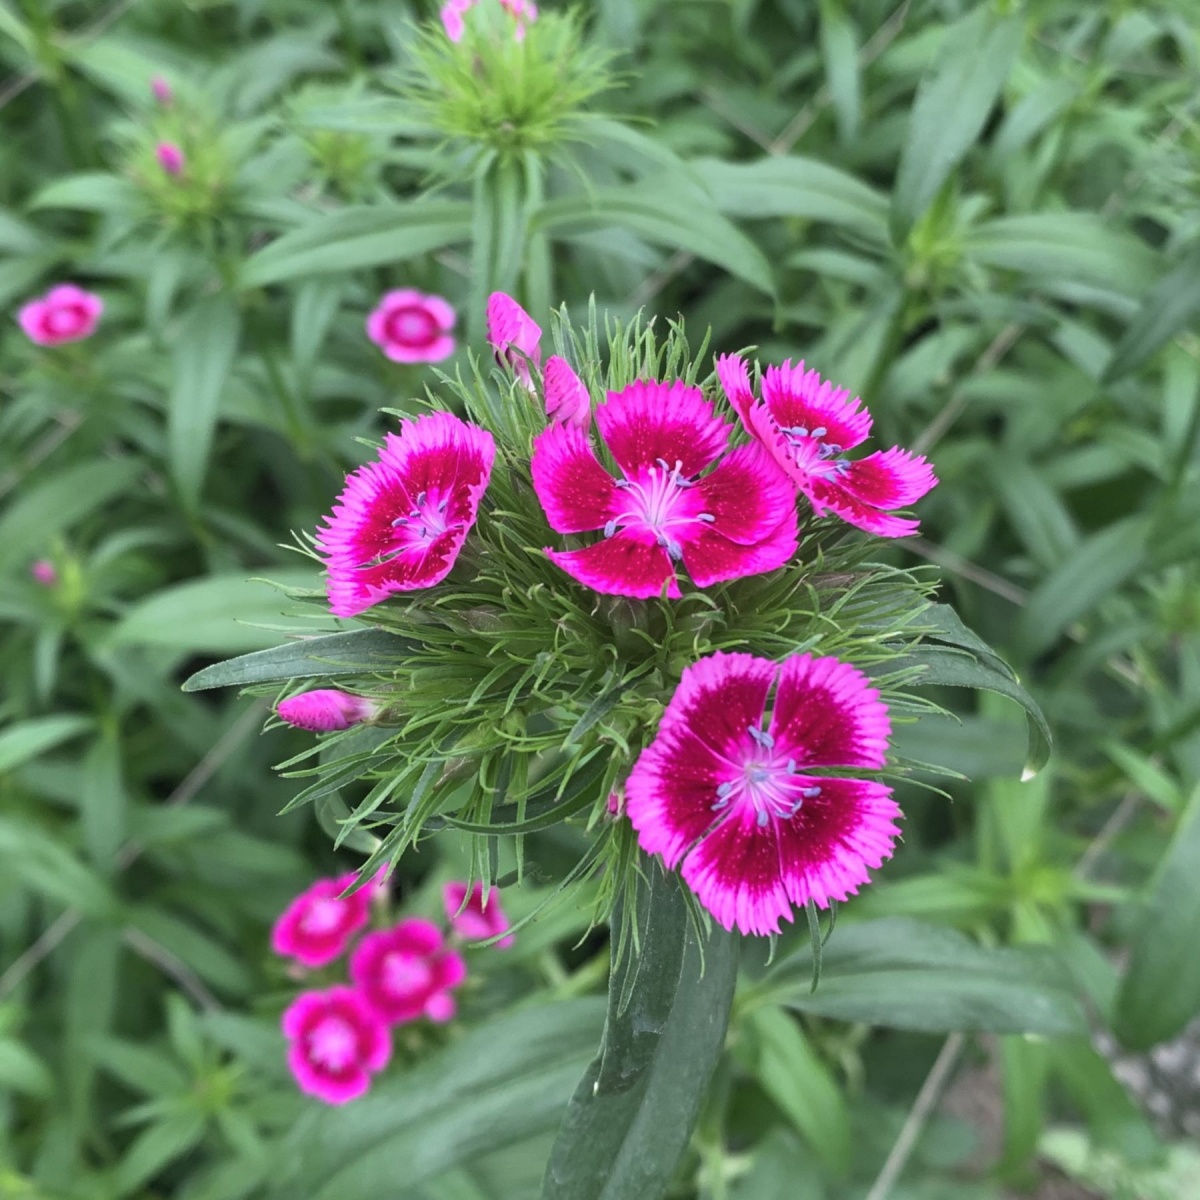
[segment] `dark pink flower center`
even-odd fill
[[[617,480],[615,485],[625,493],[626,507],[605,524],[604,535],[611,538],[620,527],[649,536],[676,561],[682,558],[682,546],[677,535],[702,523],[713,523],[714,515],[698,511],[701,502],[690,492],[695,482],[682,477],[682,462],[677,461],[672,469],[661,457],[654,466],[643,469],[632,479]]]
[[[440,336],[441,330],[432,314],[424,308],[414,305],[397,308],[388,313],[385,324],[386,335],[389,342],[416,348],[429,346]]]
[[[433,971],[428,961],[412,954],[400,951],[387,954],[382,963],[382,979],[384,990],[392,994],[405,996],[424,991],[430,986],[433,978]]]
[[[73,304],[50,309],[45,315],[43,323],[48,333],[58,336],[75,332],[86,321],[86,315],[82,307]]]
[[[712,811],[722,813],[747,807],[755,812],[757,827],[765,827],[774,819],[788,820],[800,811],[805,800],[819,797],[822,789],[801,775],[794,760],[775,751],[775,740],[770,734],[755,726],[749,726],[748,730],[753,746],[742,758],[737,773],[717,786]]]
[[[780,427],[781,432],[799,465],[810,475],[819,478],[834,478],[846,472],[850,465],[850,460],[841,455],[843,447],[825,439],[828,433],[827,427],[819,426],[809,429],[802,426]]]
[[[358,1051],[358,1038],[354,1026],[344,1018],[333,1014],[322,1018],[311,1031],[308,1038],[309,1057],[313,1063],[332,1071],[340,1071],[355,1063]]]
[[[317,935],[330,933],[337,929],[343,921],[344,902],[336,898],[323,897],[313,900],[299,922],[300,928],[307,933]]]
[[[396,538],[394,549],[380,559],[365,565],[370,566],[388,559],[394,554],[415,548],[424,549],[444,534],[462,526],[462,522],[449,520],[447,514],[451,494],[431,493],[423,491],[418,494],[413,508],[405,515],[397,518],[391,522]]]

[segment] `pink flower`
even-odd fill
[[[794,488],[758,445],[743,446],[724,454],[732,426],[717,415],[697,387],[638,380],[619,393],[610,392],[595,414],[600,433],[624,477],[615,480],[600,463],[586,434],[573,425],[553,425],[535,438],[531,467],[535,490],[553,530],[567,535],[603,529],[604,539],[582,549],[563,552],[547,549],[548,556],[575,579],[601,593],[643,598],[659,596],[665,584],[671,597],[680,597],[675,565],[682,560],[697,587],[768,571],[783,565],[796,550],[798,539]],[[720,459],[715,470],[699,475]]]
[[[487,335],[489,343],[493,348],[497,362],[502,366],[509,365],[528,388],[534,390],[528,363],[540,364],[540,345],[541,329],[513,298],[502,292],[494,292],[489,298],[487,308]]]
[[[350,987],[336,986],[324,991],[310,991],[299,996],[283,1014],[281,1023],[283,1034],[289,1041],[288,1064],[301,1090],[333,1105],[340,1105],[364,1095],[370,1086],[370,1074],[382,1070],[390,1059],[392,1048],[387,1027],[371,1009],[363,997]]]
[[[346,486],[315,540],[326,564],[331,612],[338,617],[354,617],[394,593],[430,587],[448,575],[474,522],[489,481],[496,448],[491,434],[446,412],[433,412],[402,422],[399,436],[388,434],[377,459],[347,476]]]
[[[626,784],[627,813],[647,854],[660,854],[669,869],[683,861],[682,877],[721,926],[748,934],[777,933],[780,920],[793,920],[792,907],[848,899],[891,854],[901,814],[888,786],[874,780],[828,776],[820,768],[878,769],[883,766],[891,724],[886,707],[861,671],[834,658],[797,654],[779,664],[744,653],[715,653],[688,666],[661,720],[654,742],[642,752]]]
[[[521,43],[526,35],[526,23],[534,23],[538,17],[538,10],[533,0],[500,0],[501,5],[516,21],[514,33],[514,40]]]
[[[39,345],[52,346],[88,338],[94,333],[103,311],[103,303],[100,297],[71,284],[62,284],[54,287],[43,296],[24,305],[18,313],[18,323],[32,342]]]
[[[386,292],[367,319],[366,328],[369,338],[378,345],[388,358],[398,363],[428,363],[442,361],[454,353],[455,339],[449,334],[456,324],[456,314],[445,298],[411,289]]]
[[[474,940],[490,939],[502,933],[509,928],[509,922],[501,906],[498,890],[494,888],[490,889],[486,902],[483,895],[483,884],[478,880],[469,891],[465,882],[452,881],[445,884],[443,890],[443,898],[446,914],[454,931],[464,938]],[[515,942],[515,936],[509,933],[494,944],[499,948],[508,948]]]
[[[762,443],[810,501],[817,516],[830,511],[859,528],[883,537],[905,537],[917,531],[918,521],[891,516],[889,510],[910,506],[938,483],[927,460],[897,447],[856,460],[845,459],[844,452],[860,445],[869,435],[873,421],[858,399],[850,400],[848,392],[822,380],[815,370],[806,371],[804,363],[768,367],[763,377],[761,401],[754,398],[745,361],[734,354],[717,359],[717,371],[723,388],[748,430]]]
[[[175,176],[182,175],[185,165],[185,157],[181,147],[171,142],[160,142],[155,149],[155,154],[159,164],[166,173]]]
[[[174,93],[169,83],[162,75],[154,75],[150,81],[150,86],[154,99],[160,104],[165,106],[172,104]]]
[[[477,0],[449,0],[443,6],[440,13],[443,26],[450,40],[456,43],[462,40],[465,29],[464,15],[477,4]],[[523,41],[526,33],[526,23],[533,23],[538,18],[538,11],[535,3],[530,0],[499,0],[500,4],[515,20],[514,39],[518,42]]]
[[[423,1016],[442,1024],[453,1018],[457,1007],[449,990],[459,987],[466,978],[466,963],[456,951],[445,946],[442,933],[432,922],[419,918],[408,918],[398,923],[393,929],[370,934],[362,939],[351,957],[350,974],[354,984],[380,1018],[391,1024],[411,1022]]]
[[[464,14],[475,4],[476,0],[449,0],[441,9],[440,15],[445,30],[450,40],[456,43],[460,42],[465,32]]]
[[[52,587],[58,582],[58,573],[53,563],[45,559],[41,559],[34,562],[30,568],[30,573],[35,582],[45,587]]]
[[[318,689],[293,696],[281,701],[276,709],[278,716],[290,725],[315,732],[340,731],[373,718],[378,707],[369,700],[334,689]]]
[[[547,414],[554,423],[572,425],[585,430],[589,426],[591,417],[589,392],[567,361],[558,356],[552,356],[546,363],[543,378],[545,393],[545,405]]]
[[[277,920],[272,931],[271,944],[275,954],[294,959],[306,968],[319,968],[329,964],[345,952],[353,935],[368,923],[371,898],[383,884],[377,875],[375,881],[347,896],[341,895],[359,878],[356,872],[334,878],[320,880],[294,899]]]

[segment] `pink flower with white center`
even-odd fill
[[[454,931],[467,940],[483,940],[493,938],[509,929],[509,922],[501,906],[498,889],[490,889],[485,903],[482,881],[477,881],[469,891],[465,882],[454,881],[444,884],[443,901],[447,917]],[[499,948],[507,948],[514,944],[515,936],[508,934],[494,943]]]
[[[172,104],[174,93],[169,83],[162,75],[156,75],[151,78],[150,86],[153,97],[159,104],[166,106]]]
[[[37,345],[53,346],[88,338],[94,333],[103,311],[103,303],[100,297],[71,284],[61,284],[49,290],[44,296],[26,303],[19,311],[18,322],[28,338]]]
[[[181,147],[174,142],[160,142],[155,149],[155,155],[160,166],[169,175],[178,176],[183,173],[185,166],[185,156]]]
[[[591,421],[591,402],[588,390],[564,358],[553,356],[546,361],[543,377],[546,413],[554,423],[572,425],[585,430]]]
[[[493,435],[446,412],[433,412],[402,422],[399,436],[388,434],[376,460],[347,475],[346,486],[315,540],[327,568],[327,588],[333,615],[351,618],[393,594],[433,586],[448,575],[474,522],[489,480],[495,454]]]
[[[383,1069],[390,1059],[392,1048],[388,1027],[373,1011],[363,997],[350,987],[336,986],[324,991],[310,991],[299,996],[283,1014],[281,1024],[283,1033],[290,1043],[287,1058],[288,1064],[301,1090],[331,1105],[340,1105],[362,1096],[370,1087],[370,1075]]]
[[[540,339],[542,331],[529,315],[513,298],[502,292],[494,292],[489,298],[487,308],[487,337],[499,365],[511,367],[517,376],[531,391],[534,387],[529,367],[530,362],[537,367],[540,363]]]
[[[877,769],[883,767],[891,725],[887,709],[861,670],[834,658],[799,654],[778,663],[743,653],[716,653],[687,666],[661,721],[655,740],[643,751],[626,783],[626,810],[645,852],[661,855],[668,869],[682,863],[682,877],[721,926],[748,934],[778,933],[780,920],[793,920],[793,909],[813,900],[819,908],[849,898],[892,853],[901,814],[888,786],[874,780],[831,777],[827,769]]]
[[[292,726],[315,732],[341,731],[373,718],[377,711],[377,706],[369,700],[334,689],[318,689],[290,697],[280,702],[276,709],[277,715]]]
[[[847,391],[822,380],[815,370],[806,370],[803,361],[793,367],[789,360],[780,367],[768,367],[762,379],[762,400],[755,400],[745,362],[736,354],[718,357],[717,370],[723,389],[746,426],[808,498],[817,516],[832,511],[848,523],[882,537],[905,537],[917,532],[919,521],[892,516],[889,510],[911,506],[937,484],[936,476],[925,458],[896,447],[854,461],[843,456],[867,439],[873,423],[870,414]]]
[[[306,968],[314,969],[328,965],[345,952],[353,935],[363,928],[369,920],[371,898],[383,885],[379,878],[349,895],[341,895],[357,881],[358,874],[350,873],[336,878],[320,880],[296,897],[277,920],[272,930],[271,944],[275,954],[293,959]]]
[[[52,587],[58,582],[58,573],[53,563],[45,559],[41,559],[34,562],[30,568],[30,574],[36,583],[44,587]]]
[[[432,922],[419,918],[407,918],[388,931],[373,933],[363,938],[350,959],[350,974],[354,984],[380,1018],[393,1025],[415,1021],[423,1017],[439,1023],[450,1021],[456,1013],[456,1003],[450,991],[466,981],[466,964],[458,952],[446,946],[441,931]]]
[[[724,454],[732,425],[718,417],[698,387],[638,380],[597,407],[595,417],[601,435],[623,476],[616,479],[602,466],[585,432],[572,425],[552,425],[535,439],[531,466],[534,488],[552,529],[564,535],[603,530],[603,539],[580,550],[545,552],[574,579],[604,594],[648,598],[660,595],[665,585],[670,598],[681,596],[675,568],[681,561],[698,587],[779,568],[795,553],[798,541],[794,487],[759,445],[747,445]]]
[[[443,297],[410,289],[386,292],[366,320],[367,334],[390,360],[401,363],[429,363],[443,361],[455,352],[455,340],[450,332],[456,324],[456,312]]]

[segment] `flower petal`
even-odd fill
[[[800,485],[812,504],[814,511],[818,516],[831,511],[849,524],[880,537],[898,538],[912,536],[919,528],[919,520],[897,517],[879,510],[859,500],[839,484],[836,479],[824,479],[808,477]]]
[[[796,505],[795,487],[762,447],[753,444],[738,447],[724,457],[715,469],[696,483],[695,492],[700,498],[702,510],[714,516],[711,529],[730,541],[749,547],[772,534],[790,517],[794,532]]]
[[[549,358],[545,365],[543,377],[546,413],[555,423],[574,425],[585,430],[590,423],[590,393],[566,360],[556,355]]]
[[[916,502],[936,485],[937,479],[931,467],[923,456],[915,455],[897,446],[888,450],[876,452],[862,459],[852,462],[838,480],[839,485],[858,500],[879,509],[893,509],[906,507]]]
[[[595,416],[603,439],[622,470],[629,476],[654,465],[662,458],[671,468],[679,461],[682,477],[690,478],[712,463],[726,446],[732,426],[717,414],[700,389],[679,381],[668,383],[638,380],[619,392],[608,392],[607,401],[597,407]]]
[[[755,400],[747,366],[744,360],[738,355],[729,354],[720,356],[716,360],[716,369],[720,383],[728,399],[741,419],[746,422],[748,414]]]
[[[779,367],[769,366],[763,376],[763,397],[775,421],[784,429],[800,427],[809,430],[824,428],[826,432],[817,436],[822,441],[844,450],[860,445],[869,435],[873,423],[869,412],[862,408],[860,399],[849,400],[849,391],[822,380],[818,371],[806,370],[803,360],[793,367],[789,359]]]
[[[694,583],[700,588],[716,583],[772,571],[782,566],[792,558],[798,546],[797,522],[794,512],[770,535],[754,545],[739,545],[708,529],[683,544],[683,561]]]
[[[668,584],[667,595],[675,599],[681,595],[672,562],[664,549],[652,543],[648,543],[628,532],[622,531],[612,536],[580,550],[562,552],[547,548],[547,556],[576,580],[602,594],[648,599],[661,595],[664,584]]]
[[[560,533],[576,533],[600,529],[620,511],[619,494],[614,480],[598,461],[590,441],[581,428],[567,424],[549,426],[534,439],[531,465],[534,488],[551,528]]]

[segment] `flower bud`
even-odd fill
[[[373,718],[377,711],[377,706],[369,700],[334,689],[319,689],[290,697],[277,705],[276,714],[289,725],[315,732],[340,731]]]

